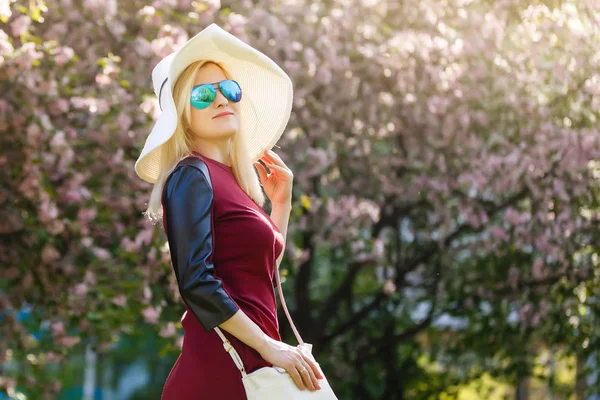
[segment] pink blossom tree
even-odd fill
[[[489,370],[513,383],[531,374],[537,349],[553,345],[565,346],[571,354],[593,356],[600,346],[598,323],[600,134],[598,130],[600,6],[589,2],[547,2],[436,0],[404,1],[248,1],[236,2],[172,0],[138,1],[56,1],[1,4],[0,18],[9,28],[0,32],[0,63],[3,79],[0,107],[3,184],[1,188],[0,261],[2,265],[0,355],[25,362],[19,373],[4,383],[49,393],[61,389],[39,366],[61,361],[92,337],[104,351],[118,334],[151,328],[176,351],[182,309],[162,230],[141,218],[151,187],[135,176],[133,165],[159,109],[151,90],[150,71],[157,61],[213,21],[272,57],[293,77],[295,90],[293,114],[278,151],[295,173],[294,201],[282,278],[300,332],[316,349],[340,398],[427,398]],[[445,368],[438,375],[417,364],[421,355],[437,361]],[[26,323],[16,316],[28,303],[33,308]],[[279,315],[283,333],[292,342],[284,314]]]

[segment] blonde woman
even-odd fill
[[[182,319],[184,330],[183,348],[164,385],[162,400],[241,400],[247,398],[239,370],[226,350],[228,342],[239,354],[243,370],[248,374],[265,366],[284,367],[299,388],[314,391],[319,389],[319,381],[323,376],[317,363],[298,348],[283,343],[279,334],[274,287],[276,265],[282,257],[291,204],[292,173],[277,154],[270,150],[283,132],[291,111],[292,86],[288,76],[270,59],[213,24],[193,38],[177,52],[163,59],[153,70],[153,82],[162,112],[146,142],[134,169],[141,178],[154,184],[146,215],[154,221],[162,221],[168,240],[173,268],[186,309]],[[271,217],[262,209],[265,199],[261,186],[272,203]],[[267,164],[269,171],[258,160]]]

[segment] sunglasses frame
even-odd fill
[[[232,79],[226,79],[221,81],[213,83],[206,83],[194,86],[191,91],[190,96],[191,97],[192,93],[196,88],[205,86],[209,87],[213,90],[214,96],[212,100],[205,107],[201,108],[196,107],[192,102],[190,97],[190,101],[191,105],[197,109],[204,109],[209,107],[213,103],[216,98],[216,94],[217,90],[220,91],[227,100],[232,102],[237,103],[241,101],[242,91],[241,85],[236,81]],[[234,82],[239,89],[240,93],[240,99],[237,101],[230,99],[225,93],[221,87],[222,82]]]

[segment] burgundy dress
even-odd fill
[[[266,212],[243,191],[235,179],[231,167],[193,151],[190,156],[180,161],[165,183],[162,196],[163,222],[169,243],[172,263],[186,310],[182,317],[184,332],[182,352],[175,363],[164,385],[161,400],[246,400],[240,372],[223,346],[223,342],[214,329],[241,309],[270,337],[280,341],[274,286],[275,261],[283,250],[284,237]],[[262,358],[259,353],[225,330],[220,329],[240,355],[247,373],[272,365]]]

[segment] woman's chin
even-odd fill
[[[227,124],[223,123],[214,123],[209,127],[198,128],[195,132],[202,132],[198,135],[205,139],[227,139],[233,137],[238,131],[238,127],[237,123],[231,123]]]
[[[220,135],[230,135],[235,134],[238,130],[238,124],[234,121],[227,121],[223,117],[224,121],[220,122],[215,121],[214,128],[214,132]]]
[[[223,127],[220,129],[216,129],[214,133],[215,133],[214,137],[223,138],[230,138],[234,136],[237,132],[237,127],[231,127],[227,128]]]

